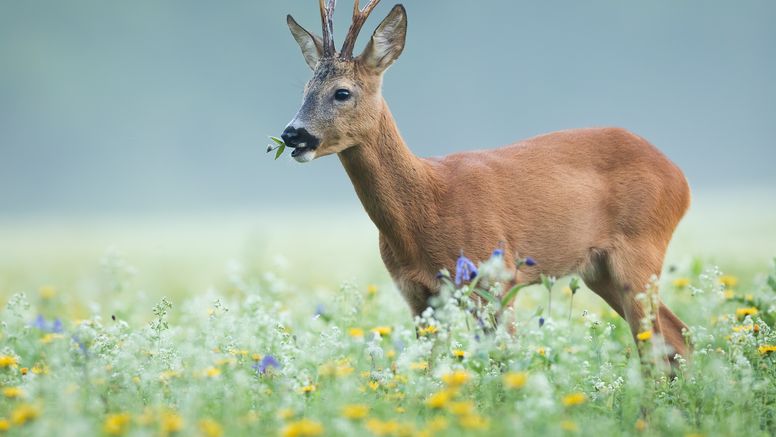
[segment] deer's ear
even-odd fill
[[[407,28],[407,17],[405,8],[401,4],[397,4],[375,30],[363,53],[359,56],[359,60],[365,65],[370,67],[380,72],[384,71],[399,57],[403,50],[405,45]]]
[[[307,31],[296,22],[291,15],[287,15],[287,23],[291,32],[301,49],[306,62],[311,69],[315,69],[316,64],[321,57],[323,52],[323,44],[321,38],[318,37]]]

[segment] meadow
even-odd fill
[[[763,197],[722,196],[697,199],[671,246],[663,275],[644,296],[648,300],[655,290],[689,326],[688,338],[694,346],[692,356],[680,361],[673,378],[667,377],[654,353],[661,340],[644,332],[635,343],[625,323],[584,286],[573,293],[569,277],[519,290],[511,309],[487,299],[504,295],[498,287],[479,291],[451,282],[425,317],[414,321],[379,260],[376,231],[361,210],[283,211],[216,216],[101,219],[3,219],[0,234],[0,435],[203,435],[315,436],[320,435],[431,436],[486,435],[776,435],[776,260],[776,210],[762,204]],[[480,277],[497,279],[501,268],[498,254],[479,266]]]

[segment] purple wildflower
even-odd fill
[[[58,333],[63,333],[63,326],[62,321],[58,318],[51,322],[48,322],[42,315],[38,315],[33,322],[31,326],[37,329],[45,332]]]
[[[542,317],[540,317],[539,320],[539,327],[543,327],[544,323],[545,323],[545,319]]]
[[[492,254],[493,257],[499,257],[503,256],[504,251],[500,248],[498,248],[494,250]]]
[[[461,254],[457,261],[456,265],[456,269],[455,284],[460,286],[463,281],[471,281],[477,276],[478,272],[477,268],[472,261]]]
[[[277,368],[281,367],[279,363],[272,355],[267,355],[262,358],[260,362],[253,365],[252,368],[262,374],[265,374],[270,367]]]
[[[315,316],[321,316],[325,315],[325,308],[323,304],[321,303],[320,303],[316,305]]]
[[[528,267],[534,266],[537,264],[536,262],[533,258],[529,257],[527,257],[524,262],[525,262],[525,265],[530,266]]]

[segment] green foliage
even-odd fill
[[[271,136],[269,138],[276,144],[272,145],[269,145],[267,149],[268,153],[274,150],[276,151],[274,160],[276,160],[282,155],[286,148],[286,145],[283,140],[277,137]]]
[[[142,292],[126,276],[127,268],[107,268],[103,273],[119,276],[103,282],[115,300],[116,318],[98,308],[85,318],[63,317],[74,300],[87,300],[89,285],[61,292],[55,288],[13,295],[0,316],[0,427],[5,419],[9,435],[173,435],[400,435],[512,435],[518,428],[521,435],[773,435],[776,431],[773,407],[776,403],[776,334],[773,329],[776,294],[771,291],[774,275],[742,285],[713,269],[700,268],[700,276],[690,276],[693,266],[667,275],[660,284],[662,295],[689,324],[688,336],[695,348],[692,357],[678,359],[674,380],[651,368],[650,360],[639,360],[637,347],[648,357],[659,349],[659,335],[635,345],[625,323],[606,309],[585,303],[586,290],[578,278],[542,278],[536,288],[521,283],[504,291],[503,260],[494,258],[481,265],[476,280],[457,288],[444,272],[443,287],[428,309],[411,322],[397,292],[390,287],[364,287],[349,283],[319,301],[311,290],[293,288],[291,278],[266,271],[247,273],[232,268],[228,273],[228,287],[196,293],[181,301],[159,298],[157,304],[136,305]],[[558,319],[538,305],[554,287],[567,282],[570,293],[555,293],[558,300],[577,298],[584,308]],[[547,319],[541,329],[535,321],[542,315]],[[143,270],[132,275],[139,282]]]

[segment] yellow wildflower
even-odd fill
[[[127,413],[116,413],[107,415],[103,424],[103,432],[109,435],[122,435],[126,433],[128,429],[131,420],[131,416]]]
[[[256,353],[253,353],[251,357],[253,361],[257,361],[255,362],[261,361],[262,357],[260,354]]]
[[[368,415],[369,409],[368,405],[360,404],[347,404],[342,409],[342,416],[348,419],[355,420],[359,420],[364,418]]]
[[[723,297],[727,300],[733,299],[735,296],[735,291],[728,289],[723,292]]]
[[[743,307],[745,308],[740,308],[736,309],[736,316],[739,318],[743,318],[748,315],[755,315],[758,313],[758,309],[755,307]]]
[[[758,350],[760,354],[765,355],[774,352],[776,352],[776,345],[763,345],[758,347]]]
[[[29,370],[27,367],[22,367],[21,369],[20,367],[20,372],[23,376],[28,374]]]
[[[316,390],[316,386],[312,384],[308,385],[301,387],[300,392],[306,394],[308,394],[313,392]]]
[[[637,431],[642,432],[647,428],[647,422],[641,418],[636,421],[634,426]]]
[[[176,413],[172,412],[165,412],[161,417],[160,425],[163,434],[169,434],[178,432],[182,430],[184,425],[184,422],[182,417]]]
[[[466,415],[459,418],[459,423],[463,428],[477,430],[482,430],[487,429],[489,425],[487,420],[481,416],[477,414],[473,414],[469,415]]]
[[[3,396],[7,397],[8,398],[18,398],[22,396],[23,395],[23,391],[21,388],[17,387],[4,387],[2,393],[3,391]]]
[[[394,435],[411,435],[414,431],[411,425],[406,424],[402,424],[396,421],[390,420],[384,421],[377,419],[370,419],[365,425],[367,429],[375,435],[379,436]]]
[[[653,334],[652,331],[642,331],[637,334],[637,339],[640,341],[646,341],[651,339]]]
[[[219,423],[211,419],[206,419],[199,420],[199,428],[201,433],[206,437],[221,437],[223,434],[223,429]]]
[[[206,368],[205,374],[207,377],[211,377],[212,378],[217,377],[221,374],[221,370],[219,368],[215,367],[211,367],[207,369]]]
[[[376,295],[378,291],[378,287],[374,284],[369,284],[367,288],[367,294],[371,297],[375,296]]]
[[[579,431],[579,429],[576,423],[572,421],[568,420],[564,420],[560,422],[560,427],[565,431],[571,432],[575,432]]]
[[[443,390],[430,396],[425,402],[428,407],[436,409],[440,409],[446,406],[450,401],[452,396],[452,392],[448,390]]]
[[[726,287],[727,288],[731,288],[736,286],[738,282],[738,279],[734,276],[728,275],[724,275],[719,278],[719,283]]]
[[[382,336],[386,336],[391,334],[392,330],[393,329],[389,326],[379,326],[372,329],[372,332],[376,333]]]
[[[364,336],[364,332],[363,329],[355,327],[351,328],[350,328],[348,334],[352,337],[362,337]]]
[[[160,381],[165,382],[173,378],[180,376],[180,374],[178,371],[170,370],[166,370],[162,372],[161,372],[159,376]]]
[[[428,368],[428,362],[422,361],[418,361],[420,362],[416,362],[410,363],[410,369],[415,370],[427,370]]]
[[[18,359],[16,357],[8,355],[0,355],[0,368],[17,367],[18,363]]]
[[[434,325],[429,325],[425,327],[423,327],[418,329],[418,334],[421,336],[426,336],[434,334],[438,332],[438,328]]]
[[[399,406],[395,408],[395,412],[398,414],[404,414],[406,411],[407,410],[403,407]]]
[[[45,365],[40,363],[36,363],[31,369],[32,373],[37,375],[44,374],[48,374],[49,371],[48,366]]]
[[[244,349],[232,349],[234,350],[230,350],[230,354],[237,356],[245,357],[248,355],[249,351]]]
[[[545,356],[546,354],[546,349],[544,347],[540,347],[536,349],[536,352],[541,356]]]
[[[9,430],[10,428],[10,423],[7,419],[3,418],[0,418],[0,432],[4,432]]]
[[[343,362],[339,364],[338,364],[336,368],[335,369],[335,375],[339,377],[343,377],[352,374],[355,369],[347,362]]]
[[[324,431],[323,426],[318,422],[307,419],[303,419],[287,424],[281,431],[281,437],[312,437],[321,435]]]
[[[525,372],[510,372],[503,375],[503,380],[506,387],[512,389],[518,389],[523,387],[526,383],[528,374]]]
[[[461,386],[468,382],[470,378],[470,374],[465,371],[454,371],[449,373],[444,374],[441,378],[443,382],[449,386],[454,387]]]
[[[42,299],[47,300],[53,299],[56,295],[56,289],[52,286],[46,285],[48,286],[43,286],[39,288],[39,294]]]
[[[457,358],[462,359],[465,357],[465,351],[460,349],[455,349],[452,351],[452,355]]]
[[[378,381],[370,381],[368,384],[369,388],[373,391],[376,391],[379,386],[380,385]]]
[[[758,333],[760,329],[758,324],[754,324],[752,325],[747,325],[733,326],[732,329],[734,332],[751,331]]]
[[[474,406],[473,402],[469,401],[459,401],[455,402],[451,402],[447,407],[450,412],[455,415],[460,416],[464,416],[473,414],[474,410]]]
[[[20,426],[35,419],[39,416],[40,412],[38,407],[30,404],[22,404],[17,407],[11,412],[11,422],[15,425]]]
[[[687,287],[690,283],[690,280],[687,278],[677,278],[672,281],[672,284],[677,288],[683,288]]]
[[[587,398],[585,394],[580,392],[576,392],[567,395],[562,398],[562,404],[565,406],[573,406],[580,405],[586,402]]]

